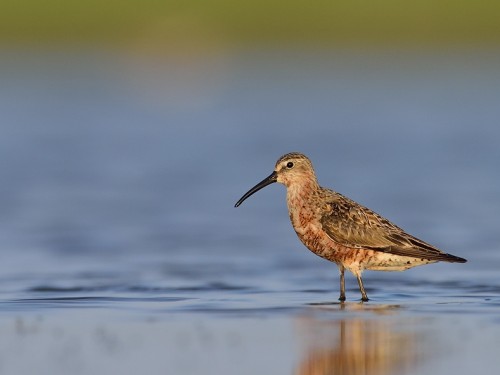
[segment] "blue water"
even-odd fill
[[[186,374],[327,373],[342,367],[344,374],[468,374],[472,371],[493,372],[500,364],[496,351],[500,343],[500,233],[497,214],[500,210],[500,104],[500,51],[474,50],[440,52],[364,51],[242,51],[192,59],[87,51],[43,52],[4,50],[0,54],[0,257],[0,372],[21,374],[112,373]],[[347,305],[338,305],[338,268],[308,252],[297,239],[289,223],[283,186],[273,185],[251,197],[238,210],[232,206],[243,193],[271,172],[277,157],[289,151],[301,151],[311,157],[321,184],[336,190],[381,213],[411,233],[451,253],[469,259],[467,264],[436,264],[400,273],[365,272],[364,279],[371,302],[361,305],[355,279],[347,275]]]

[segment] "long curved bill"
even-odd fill
[[[265,187],[273,183],[277,182],[277,174],[274,170],[274,172],[263,180],[253,187],[241,197],[235,205],[234,207],[236,207],[240,206],[242,202],[255,193]]]

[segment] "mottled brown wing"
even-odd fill
[[[322,218],[321,222],[324,230],[333,241],[348,247],[368,249],[398,255],[433,260],[456,262],[462,262],[466,260],[443,252],[429,244],[410,235],[386,219],[369,209],[339,194],[335,194],[335,198],[328,203],[328,210]]]

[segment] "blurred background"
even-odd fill
[[[0,6],[0,122],[2,251],[15,250],[16,257],[30,249],[72,255],[91,252],[185,251],[201,243],[233,252],[233,245],[258,235],[271,225],[260,226],[256,218],[273,218],[272,227],[293,242],[285,212],[284,193],[276,186],[254,197],[237,212],[231,207],[241,194],[270,172],[279,155],[295,150],[309,154],[317,168],[321,183],[348,195],[370,207],[452,249],[463,246],[462,256],[481,241],[499,240],[498,224],[492,219],[498,210],[500,117],[500,3],[493,1],[421,1],[413,3],[385,0],[376,2],[238,1],[57,1],[3,0]],[[3,263],[10,273],[18,269]]]
[[[466,300],[480,296],[498,301],[500,179],[500,1],[333,1],[123,0],[119,1],[1,0],[0,11],[0,294],[6,314],[40,313],[47,308],[112,306],[145,312],[197,312],[256,309],[263,314],[316,301],[337,299],[337,267],[309,254],[295,236],[287,216],[284,188],[270,185],[236,209],[232,205],[247,190],[271,172],[278,157],[293,150],[308,154],[314,163],[321,185],[334,189],[379,212],[413,234],[445,250],[468,259],[467,266],[442,264],[399,274],[369,273],[364,280],[371,298],[407,302],[415,296],[433,304],[444,295]],[[355,281],[348,276],[348,299],[358,299]]]

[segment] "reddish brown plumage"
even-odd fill
[[[340,300],[345,300],[344,279],[344,269],[348,269],[357,277],[363,300],[368,300],[361,278],[363,270],[401,271],[420,265],[443,261],[464,263],[465,259],[445,253],[433,246],[407,233],[393,223],[367,208],[334,191],[319,186],[312,164],[305,155],[298,153],[290,153],[283,156],[276,162],[274,173],[254,187],[239,200],[236,206],[255,192],[273,182],[279,182],[287,186],[287,203],[291,222],[298,236],[307,248],[319,256],[338,264],[341,275],[341,291]]]

